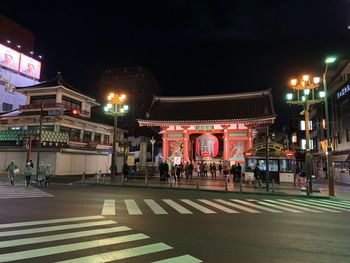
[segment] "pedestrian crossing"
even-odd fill
[[[60,262],[71,263],[108,262],[119,260],[133,259],[133,262],[145,262],[142,256],[155,255],[155,262],[162,263],[174,263],[179,262],[198,263],[204,261],[187,254],[184,255],[179,253],[172,247],[162,242],[154,241],[147,235],[143,233],[139,233],[127,226],[119,225],[116,221],[107,219],[102,216],[91,216],[43,220],[0,224],[0,262],[19,262],[30,260],[37,262]],[[170,254],[160,252],[175,250]]]
[[[350,202],[343,200],[319,199],[294,198],[288,199],[279,198],[273,199],[263,198],[258,200],[252,199],[215,199],[211,200],[207,199],[197,199],[193,200],[187,199],[162,199],[158,200],[150,199],[141,199],[137,200],[133,199],[105,200],[102,210],[102,215],[120,215],[125,213],[129,215],[138,216],[150,213],[156,215],[180,214],[184,215],[203,214],[207,215],[214,214],[229,214],[252,213],[254,214],[265,213],[279,214],[284,213],[339,213],[350,212]],[[111,207],[110,203],[114,204]]]
[[[32,186],[24,187],[24,185],[16,185],[12,186],[8,184],[2,183],[0,183],[0,199],[4,199],[25,198],[30,198],[49,197],[53,197],[53,195],[41,190],[36,188]]]

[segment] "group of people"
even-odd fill
[[[53,174],[53,172],[49,163],[45,166],[44,162],[40,162],[38,168],[38,179],[39,185],[42,185],[48,187],[50,179]],[[18,167],[15,162],[16,161],[11,161],[9,165],[7,166],[6,171],[8,177],[11,185],[15,185],[15,177],[20,174],[20,171]],[[31,177],[33,173],[34,164],[33,164],[32,160],[31,160],[26,163],[23,173],[24,177],[25,187],[28,187],[30,183]]]
[[[169,165],[165,162],[161,162],[159,165],[160,179],[162,181],[167,181],[170,177],[174,179],[175,181],[180,180],[180,179],[184,173],[186,179],[192,178],[193,174],[194,167],[192,162],[187,162],[185,165],[181,164],[176,164],[169,169]]]

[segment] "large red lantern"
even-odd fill
[[[196,139],[196,154],[197,156],[208,157],[213,157],[217,156],[218,152],[219,145],[217,137],[213,136],[215,135],[207,134],[203,134]]]

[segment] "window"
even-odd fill
[[[91,132],[87,131],[84,131],[83,140],[85,142],[91,141]]]
[[[280,171],[285,172],[292,172],[293,169],[292,164],[292,160],[290,159],[281,159],[280,162]]]
[[[300,124],[300,126],[301,130],[305,130],[305,121],[301,121]],[[309,130],[310,130],[314,129],[312,127],[312,121],[307,122],[309,123]]]
[[[65,108],[72,109],[76,109],[81,110],[81,105],[82,103],[73,99],[63,96],[62,100],[62,104],[63,104]]]
[[[94,140],[96,142],[100,142],[101,140],[101,134],[97,133],[95,133]]]
[[[292,143],[296,143],[297,141],[297,134],[295,133],[293,133],[292,138]]]
[[[301,140],[301,145],[302,149],[306,149],[306,140],[304,139]],[[313,140],[309,140],[309,147],[310,149],[314,149],[313,144]]]
[[[4,102],[2,105],[2,111],[6,111],[4,112],[11,111],[13,107],[13,105],[12,104],[6,103]]]
[[[41,102],[42,103],[46,105],[55,105],[56,103],[56,96],[54,95],[50,95],[46,96],[31,96],[30,99],[30,104],[33,105],[37,106],[41,106]]]

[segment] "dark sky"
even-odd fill
[[[282,101],[290,77],[299,75],[305,72],[312,72],[320,75],[323,69],[322,60],[327,54],[335,54],[342,58],[348,58],[350,49],[350,30],[346,28],[350,22],[350,2],[346,0],[317,0],[272,1],[262,0],[197,1],[191,0],[133,1],[23,1],[1,1],[0,12],[6,16],[34,32],[36,36],[36,51],[44,56],[43,65],[43,77],[51,78],[57,71],[61,71],[65,79],[80,89],[90,93],[94,91],[102,69],[112,67],[140,65],[149,68],[156,76],[163,88],[165,95],[193,95],[240,92],[272,88],[277,113],[284,111],[287,105]]]

